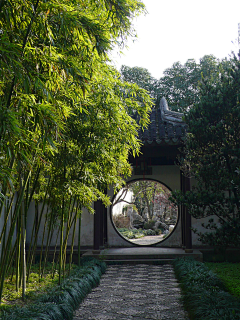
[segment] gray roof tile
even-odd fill
[[[165,105],[165,112],[161,107],[161,102],[158,109],[153,109],[150,115],[150,123],[148,127],[143,130],[145,131],[139,130],[139,137],[143,142],[145,144],[150,144],[155,143],[159,145],[175,145],[182,144],[185,139],[186,133],[186,123],[181,120],[181,114],[176,113],[169,110],[165,99],[163,98]]]

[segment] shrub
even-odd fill
[[[147,229],[149,230],[143,230],[143,234],[146,236],[151,236],[151,235],[155,236],[157,233],[153,230],[151,229]]]
[[[155,221],[151,220],[149,220],[149,221],[144,223],[144,228],[145,230],[149,229],[153,229],[154,225],[155,225]]]
[[[114,224],[116,227],[117,228],[129,228],[130,226],[130,218],[125,216],[121,214],[118,215],[114,216],[113,215],[113,220]]]
[[[181,284],[184,293],[183,298],[185,307],[188,311],[191,319],[207,320],[231,320],[240,319],[240,301],[229,294],[220,279],[204,264],[191,259],[177,259],[174,263],[175,272],[177,277]]]
[[[129,239],[137,239],[146,236],[153,236],[161,234],[161,230],[160,229],[156,230],[149,229],[145,230],[139,229],[132,229],[122,228],[118,228],[118,230],[121,234],[123,236]]]

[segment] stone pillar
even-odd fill
[[[104,234],[103,239],[103,246],[104,246],[109,243],[108,242],[107,225],[107,209],[104,205],[103,210],[103,236]]]
[[[94,218],[94,249],[95,251],[99,251],[104,248],[104,246],[107,241],[107,210],[103,204],[102,201],[98,200],[99,201],[94,202],[94,211],[95,209]]]
[[[187,207],[186,206],[184,210],[185,212],[185,243],[186,247],[185,252],[187,253],[191,253],[193,252],[192,247],[192,238],[191,221],[191,215],[190,215]],[[190,178],[186,177],[184,177],[185,190],[184,192],[190,191],[191,189],[190,182]]]
[[[96,200],[98,201],[94,202],[94,211],[95,209],[94,218],[94,250],[96,251],[100,251],[101,241],[102,243],[101,235],[103,230],[102,229],[102,204],[100,200]]]
[[[179,210],[180,208],[181,225],[182,242],[182,248],[185,249],[186,247],[186,239],[185,235],[186,233],[185,229],[186,225],[185,220],[185,207],[182,205],[181,204]],[[185,187],[184,180],[184,176],[182,171],[180,171],[180,182],[181,190],[184,194],[185,192]]]

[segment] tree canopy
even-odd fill
[[[120,71],[121,77],[123,81],[136,84],[140,87],[148,91],[149,94],[155,101],[157,97],[157,93],[156,90],[158,85],[157,80],[153,77],[151,75],[147,69],[139,67],[131,67],[133,68],[123,65],[122,64]]]
[[[167,100],[172,110],[180,112],[184,112],[189,110],[195,103],[199,102],[200,98],[200,84],[202,80],[207,78],[212,80],[217,78],[220,73],[222,68],[228,68],[228,60],[225,59],[221,61],[212,55],[205,55],[198,63],[193,59],[189,59],[183,65],[179,62],[174,63],[172,67],[165,70],[163,74],[165,75],[159,80],[157,92],[159,97],[164,96]]]
[[[143,90],[122,83],[117,79],[118,75],[112,68],[107,66],[108,59],[107,54],[114,44],[122,41],[133,32],[131,25],[131,18],[144,10],[144,5],[139,1],[134,0],[98,1],[54,1],[27,1],[18,0],[13,3],[9,1],[2,2],[0,19],[1,39],[1,79],[0,88],[1,98],[0,107],[1,115],[0,150],[3,161],[1,167],[2,187],[4,178],[9,177],[13,180],[13,175],[9,169],[9,161],[13,161],[13,169],[17,161],[28,170],[33,162],[42,162],[45,152],[55,153],[68,138],[67,124],[77,112],[84,128],[84,121],[88,119],[88,115],[97,115],[99,105],[107,109],[101,116],[102,123],[108,124],[114,113],[119,116],[118,127],[119,133],[125,134],[129,132],[128,140],[124,137],[124,141],[129,141],[129,147],[125,149],[121,148],[113,148],[120,158],[121,151],[126,163],[127,152],[136,152],[139,146],[136,135],[137,124],[127,116],[128,110],[132,108],[142,116],[141,125],[147,124],[147,111],[151,104],[150,100]],[[133,97],[137,92],[142,98],[141,104]],[[107,136],[111,134],[109,125],[103,126]],[[129,126],[127,131],[120,126]],[[83,143],[78,136],[78,143]],[[101,89],[106,91],[100,94]],[[111,115],[108,119],[107,112]]]
[[[239,149],[240,141],[240,105],[239,101],[240,87],[240,62],[236,56],[230,60],[228,69],[222,69],[218,77],[210,79],[203,80],[200,89],[200,101],[193,106],[185,116],[185,120],[188,125],[189,132],[184,153],[184,159],[182,163],[182,169],[188,174],[196,179],[196,184],[191,191],[185,194],[179,193],[175,193],[175,198],[179,204],[185,204],[189,209],[191,214],[197,218],[210,217],[209,222],[204,225],[210,232],[203,233],[198,232],[200,240],[211,245],[220,245],[225,248],[230,245],[239,246],[240,240],[239,234],[240,226],[240,191],[239,187],[240,181],[239,169],[240,167],[240,153]],[[213,214],[218,220],[214,219]]]
[[[221,61],[212,55],[205,55],[198,63],[193,59],[188,59],[184,65],[179,62],[175,62],[171,67],[166,69],[163,73],[163,76],[158,80],[152,77],[148,70],[143,68],[137,67],[130,68],[130,67],[123,65],[120,70],[122,78],[130,83],[135,83],[142,88],[146,89],[150,95],[154,100],[155,105],[159,104],[161,98],[165,97],[168,102],[169,106],[173,111],[182,112],[188,111],[193,105],[195,103],[199,102],[200,96],[200,84],[203,79],[216,79],[221,72],[222,69],[227,69],[229,64],[227,58]]]

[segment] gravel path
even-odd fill
[[[74,320],[128,320],[132,319],[139,320],[147,319],[170,320],[182,320],[188,319],[180,301],[181,293],[171,265],[137,265],[133,266],[127,265],[117,265],[113,266],[108,266],[106,273],[102,276],[100,285],[89,294],[80,306],[75,315]]]

